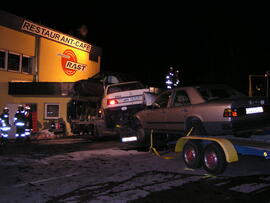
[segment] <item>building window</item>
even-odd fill
[[[0,50],[0,69],[6,69],[6,52],[2,50]]]
[[[28,56],[23,55],[22,58],[22,72],[27,73],[32,73],[32,58]]]
[[[0,49],[0,70],[6,70],[20,72],[30,74],[34,73],[33,72],[33,57],[24,55],[14,52],[10,51],[10,52],[6,50]]]
[[[58,119],[60,116],[60,104],[52,103],[46,103],[45,106],[45,119]]]
[[[20,55],[12,52],[9,52],[8,55],[8,70],[16,71],[20,71]]]

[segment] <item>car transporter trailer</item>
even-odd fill
[[[270,138],[262,135],[258,139],[254,140],[250,138],[239,138],[231,136],[214,137],[208,136],[192,136],[193,127],[191,130],[185,136],[180,138],[176,141],[175,148],[175,152],[182,152],[182,156],[186,166],[193,169],[197,169],[203,166],[206,171],[210,174],[216,175],[221,173],[225,170],[228,163],[238,162],[238,154],[245,155],[251,155],[265,158],[270,160]],[[161,156],[158,152],[153,146],[153,130],[151,133],[151,138],[150,151],[154,152],[155,154]],[[170,160],[173,157],[163,157]],[[267,138],[269,141],[268,143]]]

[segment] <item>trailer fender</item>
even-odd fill
[[[186,136],[178,139],[175,148],[175,152],[182,152],[185,144],[188,140],[198,140],[202,141],[203,140],[210,141],[218,143],[223,150],[225,155],[226,160],[228,163],[237,162],[238,160],[238,155],[236,150],[233,145],[228,139],[212,137],[206,137],[190,136]]]

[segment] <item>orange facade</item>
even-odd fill
[[[50,105],[58,105],[58,117],[63,118],[66,122],[67,104],[70,100],[70,96],[64,95],[18,95],[10,94],[9,87],[9,82],[33,82],[37,83],[45,82],[49,83],[51,82],[56,83],[75,82],[83,79],[87,79],[100,72],[101,49],[98,47],[69,35],[22,18],[0,10],[0,88],[1,95],[0,104],[0,112],[6,106],[12,106],[16,107],[19,104],[33,104],[36,108],[37,121],[40,129],[44,127],[43,124],[50,120],[46,115],[46,107]]]

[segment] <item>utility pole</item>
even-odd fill
[[[266,80],[266,84],[267,82],[266,87],[267,85],[266,92],[266,96],[268,99],[269,95],[269,80],[270,72],[268,71],[267,70],[265,74]]]

